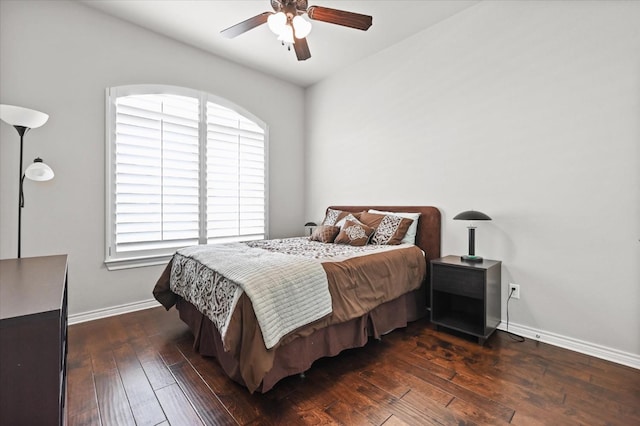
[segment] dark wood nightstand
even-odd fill
[[[501,320],[501,261],[485,259],[481,262],[474,263],[462,261],[460,256],[448,256],[431,261],[431,322],[437,325],[478,337],[479,344],[484,344],[499,324]]]

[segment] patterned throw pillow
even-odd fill
[[[421,213],[407,212],[397,212],[383,211],[372,209],[367,210],[369,213],[384,214],[399,216],[413,220],[413,222],[410,226],[407,232],[403,238],[400,244],[406,243],[411,244],[415,244],[417,231],[418,222],[421,215]]]
[[[349,213],[336,222],[335,226],[342,228],[347,220],[350,220],[360,224],[359,218],[361,213]]]
[[[354,246],[363,246],[367,244],[371,235],[374,233],[374,229],[362,223],[350,220],[346,220],[344,225],[340,231],[334,242],[337,244],[348,244]]]
[[[333,243],[336,237],[340,231],[340,227],[329,225],[320,225],[315,228],[312,234],[309,239],[313,241],[317,241],[325,243]]]
[[[324,225],[335,225],[338,221],[338,220],[343,217],[348,213],[340,210],[336,210],[329,208],[328,207],[325,218],[321,224]]]
[[[391,215],[376,214],[367,212],[363,212],[360,217],[361,222],[375,229],[375,232],[371,238],[370,244],[383,245],[396,245],[400,243],[413,221],[412,219],[404,218],[399,216]]]
[[[326,215],[324,219],[321,224],[324,225],[334,225],[341,226],[344,222],[345,217],[352,216],[358,220],[360,213],[353,213],[346,211],[337,210],[329,208],[328,207]],[[339,224],[337,223],[343,221]]]

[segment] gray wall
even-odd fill
[[[324,207],[331,204],[436,205],[443,213],[443,254],[464,254],[467,249],[467,223],[451,220],[458,213],[472,208],[487,213],[495,220],[478,224],[476,254],[503,261],[503,298],[509,281],[521,285],[521,299],[510,303],[510,321],[525,327],[632,354],[640,354],[640,48],[640,2],[523,2],[485,1],[311,87],[307,92],[306,163],[306,219],[321,219]]]
[[[71,314],[148,300],[161,266],[109,272],[104,267],[104,87],[142,83],[170,84],[208,91],[246,108],[270,124],[270,228],[272,237],[298,235],[305,220],[320,220],[328,204],[415,204],[439,206],[443,214],[443,254],[466,252],[466,224],[451,220],[456,213],[473,207],[495,218],[477,229],[477,252],[485,257],[503,260],[503,295],[509,282],[521,284],[522,299],[509,304],[512,323],[631,354],[640,354],[640,104],[640,2],[484,2],[339,73],[305,91],[118,20],[73,2],[0,1],[0,102],[35,108],[51,114],[50,122],[26,135],[25,163],[39,155],[55,169],[56,179],[45,183],[27,182],[23,235],[24,256],[69,253]],[[4,123],[0,125],[0,259],[16,256],[18,134]],[[287,109],[286,120],[276,112]]]
[[[25,182],[26,203],[23,213],[22,257],[65,253],[69,254],[69,291],[70,313],[76,314],[150,299],[153,286],[163,267],[150,267],[108,272],[104,267],[105,163],[105,87],[127,84],[167,84],[207,91],[243,107],[270,124],[269,152],[270,166],[270,233],[272,237],[299,235],[303,224],[303,154],[304,92],[301,88],[250,70],[100,13],[81,4],[61,1],[1,1],[0,6],[0,102],[33,108],[47,113],[51,116],[47,125],[29,132],[25,139],[25,166],[39,155],[56,171],[55,179],[45,183]],[[19,139],[16,130],[2,122],[0,131],[0,258],[16,257]],[[286,117],[278,112],[288,110]]]

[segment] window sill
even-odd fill
[[[143,267],[166,265],[173,255],[160,255],[158,256],[153,256],[133,258],[113,259],[108,259],[104,262],[108,270],[111,271]]]

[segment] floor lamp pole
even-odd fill
[[[18,239],[17,254],[17,258],[21,258],[21,215],[23,203],[23,171],[22,173],[23,165],[23,143],[24,135],[30,128],[23,126],[14,126],[18,132],[20,136],[20,151],[19,174],[19,191],[18,214]]]

